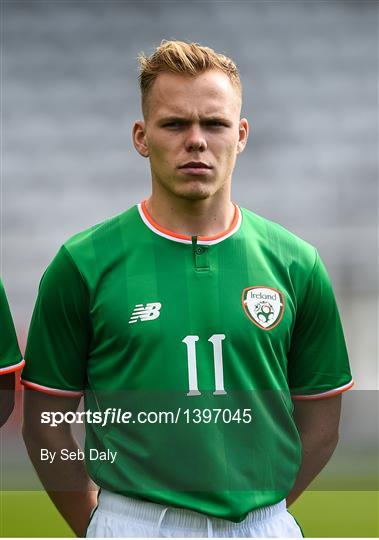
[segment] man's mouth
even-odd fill
[[[209,172],[212,168],[212,166],[204,162],[196,161],[192,161],[184,164],[178,167],[181,170],[189,174],[205,174]]]

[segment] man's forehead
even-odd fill
[[[231,112],[240,102],[240,97],[237,90],[232,85],[227,75],[219,71],[209,71],[197,76],[193,76],[165,73],[160,74],[157,78],[151,90],[150,100],[154,101],[154,107],[155,111],[164,116],[187,114],[193,114],[194,109],[201,111],[204,115],[226,114]]]
[[[223,106],[220,104],[209,102],[201,102],[198,104],[193,100],[190,102],[183,102],[178,104],[172,103],[168,103],[162,104],[155,108],[156,115],[162,118],[183,118],[212,117],[221,117],[229,115],[233,109],[230,103],[227,103]]]

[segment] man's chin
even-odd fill
[[[212,196],[214,192],[210,185],[199,183],[194,184],[196,185],[183,185],[178,189],[174,189],[177,196],[183,199],[194,201],[203,200],[208,198]]]
[[[203,190],[204,191],[195,191],[181,192],[177,193],[177,196],[183,199],[191,201],[195,201],[204,200],[210,197],[211,193],[207,191]]]

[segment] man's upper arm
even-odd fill
[[[7,421],[13,409],[14,404],[15,372],[19,370],[23,367],[24,363],[18,344],[16,333],[13,322],[9,306],[5,292],[1,279],[0,280],[0,427]]]
[[[0,427],[3,426],[8,419],[13,410],[14,404],[15,375],[15,373],[13,372],[0,376]]]
[[[44,434],[49,433],[53,436],[57,427],[52,427],[48,424],[41,422],[41,415],[43,412],[56,413],[62,413],[63,415],[68,412],[77,412],[81,397],[64,397],[52,395],[46,393],[33,390],[26,387],[24,393],[24,419],[23,432],[25,437],[32,438],[38,438],[40,434]],[[59,429],[70,429],[70,424],[61,423]]]
[[[91,333],[89,317],[88,292],[83,279],[66,249],[63,246],[46,271],[41,281],[37,300],[34,310],[29,332],[27,346],[25,355],[26,365],[22,375],[22,383],[28,387],[54,396],[71,397],[75,398],[81,396],[84,390],[86,379],[86,366]]]
[[[22,368],[24,363],[18,344],[16,333],[13,322],[9,306],[3,285],[0,278],[0,325],[1,329],[0,336],[0,375],[5,375],[9,373],[12,373]]]
[[[334,295],[328,274],[316,251],[316,257],[313,269],[298,300],[296,319],[292,335],[290,350],[288,354],[288,380],[293,400],[322,400],[338,394],[350,388],[353,384],[342,327]]]
[[[341,409],[341,394],[332,397],[318,400],[294,401],[294,419],[299,432],[304,435],[309,435],[327,443],[338,438],[338,432]]]

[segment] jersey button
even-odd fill
[[[203,249],[205,248],[199,247],[196,249],[196,254],[200,255],[204,253],[205,250]]]

